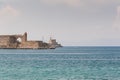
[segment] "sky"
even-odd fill
[[[120,46],[120,0],[0,0],[0,35],[7,34],[22,34],[25,32],[29,33],[28,34],[28,39],[31,40],[42,40],[48,42],[50,37],[55,38],[60,43],[64,46]]]

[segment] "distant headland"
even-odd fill
[[[0,35],[0,49],[54,49],[58,47],[62,47],[60,43],[59,45],[56,41],[56,39],[54,39],[50,38],[50,41],[48,43],[41,41],[33,41],[29,40],[31,41],[27,40],[27,32],[26,32],[22,35]]]

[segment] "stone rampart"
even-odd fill
[[[23,48],[27,49],[25,48],[32,49],[30,48],[34,49],[38,48],[36,49],[41,48],[46,48],[49,46],[47,44],[42,42],[43,41],[27,41],[27,33],[24,33],[24,35],[0,35],[0,48],[16,48],[20,49],[18,48],[22,49],[20,48],[25,49]],[[20,41],[17,39],[22,39]]]

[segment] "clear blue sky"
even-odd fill
[[[28,32],[28,39],[31,40],[42,40],[44,36],[44,41],[48,41],[50,36],[57,39],[57,41],[63,45],[69,45],[76,46],[74,45],[81,46],[119,46],[120,44],[120,0],[0,0],[0,34],[23,34],[24,32]]]

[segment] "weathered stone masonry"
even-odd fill
[[[48,44],[41,41],[28,41],[27,38],[27,33],[26,32],[22,35],[0,35],[0,48],[13,48],[24,49],[28,48],[26,49],[32,49],[30,48],[35,49],[49,48],[49,45]]]

